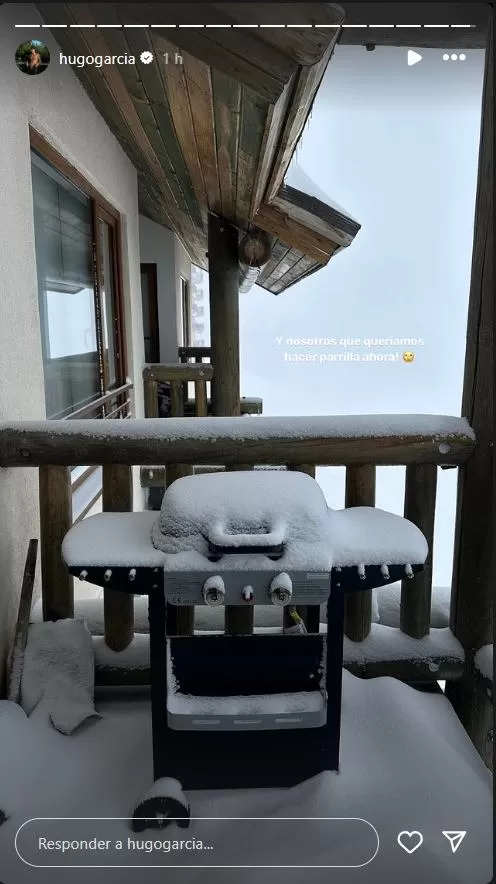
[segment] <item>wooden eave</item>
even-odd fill
[[[126,55],[137,59],[135,64],[74,67],[76,75],[138,172],[139,203],[142,214],[176,232],[195,264],[207,269],[207,214],[213,211],[245,232],[256,224],[273,235],[287,255],[285,262],[275,262],[271,275],[262,274],[267,287],[274,292],[283,277],[290,284],[288,261],[306,268],[306,264],[321,266],[344,244],[338,224],[336,241],[332,240],[332,225],[322,226],[322,218],[312,219],[312,208],[293,205],[283,180],[340,32],[343,15],[341,7],[327,3],[277,4],[277,20],[312,28],[238,28],[234,25],[274,24],[273,4],[184,3],[41,3],[37,8],[47,25],[67,25],[53,30],[53,36],[64,54],[72,56]],[[138,59],[143,51],[152,51],[156,60],[147,66]],[[157,26],[175,24],[171,29]]]
[[[341,4],[345,14],[345,26],[340,35],[339,41],[341,45],[410,46],[420,48],[451,48],[456,49],[485,48],[487,41],[490,4],[473,0],[463,3],[437,2],[402,2],[395,4],[388,2],[375,2],[345,2]],[[401,25],[401,27],[389,27],[392,25]],[[418,25],[409,28],[408,25]],[[357,27],[362,24],[366,27]]]

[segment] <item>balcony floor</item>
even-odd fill
[[[358,817],[372,822],[380,836],[380,850],[367,871],[346,869],[332,871],[333,883],[401,881],[405,884],[484,884],[491,879],[492,802],[490,777],[444,696],[422,693],[391,679],[360,680],[344,672],[341,773],[321,775],[293,789],[243,792],[197,793],[191,796],[193,816],[227,817],[214,823],[214,838],[222,842],[232,865],[236,865],[236,839],[252,839],[252,863],[284,863],[289,839],[285,822],[275,829],[256,832],[260,822],[234,823],[231,817]],[[0,806],[10,817],[0,828],[0,880],[19,884],[36,879],[36,884],[52,884],[58,877],[51,868],[33,870],[17,857],[14,846],[15,831],[27,820],[38,817],[121,817],[131,813],[136,800],[152,783],[151,724],[147,692],[137,689],[134,693],[100,692],[98,707],[104,718],[83,727],[74,737],[63,737],[35,715],[28,720],[21,709],[6,701],[0,702]],[[140,872],[135,869],[73,869],[61,875],[72,884],[135,884]],[[160,839],[201,837],[194,822],[188,832],[171,828],[134,837],[124,820],[101,824],[98,837]],[[276,880],[274,869],[238,869],[235,874],[236,884],[273,884]],[[411,856],[402,851],[395,840],[400,830],[420,830],[425,838],[421,847]],[[330,871],[322,868],[310,873],[303,868],[285,872],[287,882],[328,882]],[[333,864],[329,839],[313,840],[313,863]],[[455,856],[441,830],[467,830],[467,836]],[[232,882],[232,870],[201,871],[201,882]],[[172,884],[198,880],[195,873],[178,869],[165,873]],[[171,854],[160,852],[144,856],[143,862],[172,863]],[[146,871],[146,881],[164,881],[163,868]],[[63,823],[56,837],[79,837],[75,830],[64,834]],[[302,839],[301,865],[308,863]],[[93,851],[87,863],[102,862]],[[42,862],[56,863],[53,853],[48,860],[46,852]],[[107,853],[106,862],[115,862]]]

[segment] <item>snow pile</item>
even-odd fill
[[[99,513],[84,519],[72,527],[64,538],[62,545],[62,557],[68,566],[77,567],[97,567],[118,566],[131,568],[140,566],[153,567],[163,567],[165,556],[155,549],[151,542],[151,532],[157,518],[157,512],[144,511],[129,513]]]
[[[487,645],[483,647],[476,653],[474,661],[476,669],[480,672],[482,676],[492,682],[493,680],[493,645]]]
[[[325,205],[335,210],[336,212],[358,224],[360,223],[347,211],[340,206],[319,188],[317,184],[306,174],[301,166],[296,163],[290,165],[284,179],[284,185],[288,186],[316,199]]]
[[[0,828],[0,880],[14,884],[52,884],[56,878],[76,884],[134,884],[140,876],[151,882],[200,880],[208,884],[275,884],[281,874],[265,865],[284,866],[289,838],[295,838],[295,819],[350,817],[368,820],[380,835],[380,851],[367,869],[286,869],[283,874],[288,884],[329,884],[381,884],[399,881],[403,884],[486,884],[492,878],[492,779],[445,697],[418,692],[392,679],[360,680],[344,672],[340,775],[325,773],[290,789],[234,790],[189,793],[192,817],[207,817],[209,843],[215,843],[222,864],[237,866],[250,850],[249,863],[260,867],[244,869],[205,869],[187,874],[155,868],[142,873],[135,868],[72,868],[59,874],[51,868],[33,870],[19,859],[14,846],[15,832],[28,819],[38,817],[98,817],[98,838],[133,838],[128,819],[139,796],[147,793],[153,782],[149,694],[106,694],[98,708],[105,717],[92,728],[80,730],[70,741],[40,722],[29,718],[14,704],[0,701],[0,803],[10,817]],[[300,864],[328,865],[333,863],[332,829],[322,832],[316,825],[309,841],[307,824],[300,834]],[[410,856],[398,847],[397,836],[401,830],[419,830],[425,838],[421,848]],[[187,833],[172,830],[144,833],[147,838],[203,837],[203,821],[195,819]],[[56,837],[84,837],[84,819],[69,826],[58,820]],[[442,830],[467,830],[467,837],[454,856]],[[89,856],[87,863],[126,864],[125,851],[108,852],[104,860]],[[154,865],[176,862],[172,855],[152,853],[147,862]],[[56,865],[54,855],[39,860]],[[274,733],[274,752],[279,735]]]
[[[352,507],[344,510],[336,511],[329,510],[329,535],[332,543],[335,566],[345,566],[362,564],[367,565],[424,564],[428,551],[427,543],[421,531],[412,523],[402,517],[371,507]]]
[[[0,434],[7,433],[9,438],[16,433],[21,438],[36,436],[60,440],[61,444],[75,436],[96,442],[117,443],[122,439],[159,440],[165,443],[185,442],[191,440],[219,442],[223,440],[242,441],[269,441],[273,439],[299,440],[349,438],[381,438],[386,437],[423,439],[427,441],[475,441],[475,434],[466,419],[450,416],[426,414],[406,415],[373,414],[369,415],[295,416],[270,417],[258,415],[256,420],[239,421],[238,417],[180,418],[159,418],[119,420],[107,419],[102,420],[0,421]]]
[[[277,568],[283,570],[330,569],[334,566],[365,565],[423,564],[429,551],[421,530],[403,518],[372,507],[356,507],[340,511],[329,510],[322,492],[315,480],[303,473],[270,471],[257,473],[250,471],[187,476],[174,482],[164,495],[161,512],[151,534],[154,546],[166,553],[165,570],[201,570],[206,568],[205,558],[209,552],[208,538],[231,543],[247,544],[253,532],[274,543],[285,537],[287,545],[284,554],[278,561]],[[214,570],[274,569],[274,564],[263,555],[250,556],[239,554],[214,563]]]
[[[362,664],[392,660],[419,661],[430,663],[431,672],[436,672],[439,667],[437,660],[441,659],[454,662],[458,661],[463,662],[465,658],[464,652],[460,643],[453,635],[449,628],[438,629],[421,639],[412,638],[396,628],[373,623],[369,635],[362,642],[355,642],[344,636],[344,665],[355,663]],[[326,628],[321,626],[321,631]]]
[[[154,532],[154,542],[166,552],[172,552],[167,542],[169,538],[189,538],[201,534],[205,537],[209,537],[213,529],[216,540],[221,543],[225,535],[271,532],[283,519],[287,540],[297,537],[312,541],[315,534],[322,535],[322,526],[327,510],[326,502],[320,486],[310,477],[303,473],[279,471],[237,472],[206,474],[185,477],[174,482],[165,492],[158,524],[160,532]],[[282,542],[284,536],[275,542]],[[219,530],[222,524],[224,531]]]
[[[380,623],[392,627],[400,627],[401,582],[395,582],[375,590],[378,608],[378,619]],[[449,626],[450,619],[451,587],[432,587],[430,624],[432,628],[445,628]]]
[[[30,625],[25,653],[21,683],[21,705],[28,715],[45,716],[57,730],[66,735],[73,733],[82,723],[91,718],[98,717],[94,707],[94,658],[93,641],[86,624],[70,619]]]
[[[208,474],[185,477],[174,482],[164,495],[161,512],[152,532],[152,540],[155,547],[165,552],[165,569],[176,570],[299,570],[311,567],[316,570],[330,570],[332,566],[332,553],[327,524],[327,504],[319,485],[310,477],[300,472],[272,471],[251,471]],[[205,558],[209,551],[208,539],[232,546],[245,545],[254,540],[253,533],[265,545],[286,542],[284,554],[275,564],[262,553],[256,555],[240,554],[227,556],[212,564]]]

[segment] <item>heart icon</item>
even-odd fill
[[[423,835],[418,831],[403,831],[398,834],[397,840],[399,845],[409,854],[413,854],[423,843]]]

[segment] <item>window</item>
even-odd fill
[[[45,391],[46,413],[48,419],[95,418],[117,418],[130,416],[129,383],[125,383],[126,377],[120,259],[120,225],[118,213],[35,131],[31,130],[33,203],[39,304]],[[71,470],[73,519],[79,522],[99,499],[102,491],[102,468],[78,466]]]
[[[181,292],[182,314],[182,346],[187,347],[191,347],[191,302],[189,282],[185,278],[181,277]]]
[[[96,194],[91,186],[36,133],[32,132],[32,176],[38,288],[47,418],[65,418],[75,414],[86,417],[121,416],[122,397],[109,397],[109,393],[124,385],[126,375],[120,287],[119,246],[119,215]],[[103,404],[97,401],[105,397]]]

